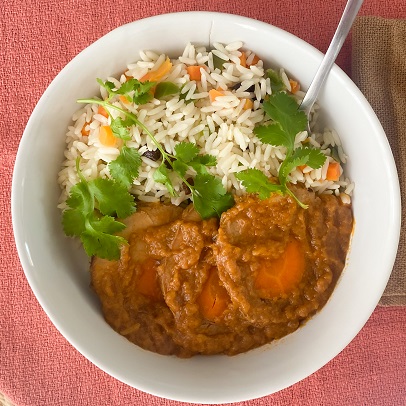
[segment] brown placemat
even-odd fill
[[[406,19],[387,19],[378,17],[364,16],[357,18],[353,28],[352,39],[352,76],[354,81],[366,97],[380,120],[390,143],[398,171],[403,204],[406,191],[406,51]],[[406,305],[406,234],[405,225],[406,207],[402,204],[402,226],[398,252],[390,280],[380,301],[380,305]]]

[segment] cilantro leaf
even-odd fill
[[[170,180],[168,168],[166,167],[164,163],[163,163],[154,171],[153,178],[154,180],[159,183],[164,184],[171,196],[175,196],[175,193],[173,185],[171,180]]]
[[[239,172],[235,174],[236,178],[242,182],[242,184],[249,193],[257,193],[261,200],[269,198],[270,194],[276,192],[281,193],[284,191],[284,187],[277,184],[271,183],[267,176],[261,171],[257,169],[246,169],[246,170]]]
[[[281,92],[270,95],[268,100],[263,102],[263,109],[272,120],[278,123],[282,131],[286,133],[286,136],[291,138],[291,142],[286,146],[291,153],[293,149],[289,149],[294,142],[297,133],[304,131],[307,127],[307,119],[306,114],[298,109],[298,105],[295,99],[285,93]]]
[[[93,200],[93,196],[90,191],[86,182],[81,181],[73,186],[70,190],[70,194],[66,202],[69,207],[80,210],[84,213],[91,213],[94,209]]]
[[[325,163],[326,157],[321,151],[313,148],[304,147],[302,148],[297,148],[291,156],[284,160],[279,170],[279,178],[282,184],[286,184],[288,175],[298,166],[305,165],[312,167],[314,169],[318,169]]]
[[[133,125],[132,121],[128,119],[122,119],[121,117],[117,117],[117,118],[111,120],[111,122],[110,126],[112,131],[115,136],[115,137],[120,138],[124,140],[131,140],[130,130],[127,128]]]
[[[271,88],[273,93],[279,92],[284,90],[287,88],[286,87],[279,73],[274,70],[270,68],[266,70],[266,75],[270,80]]]
[[[126,146],[123,146],[118,157],[113,161],[109,162],[109,168],[111,176],[118,182],[129,188],[133,182],[135,178],[137,178],[139,173],[139,169],[141,165],[141,158],[137,150],[130,148]]]
[[[103,82],[102,79],[98,78],[96,79],[100,86],[101,86],[107,90],[108,94],[108,99],[110,99],[115,96],[113,95],[115,94],[113,90],[115,87],[114,83],[110,82],[112,81],[107,81]]]
[[[100,218],[98,218],[94,215],[90,217],[90,222],[93,229],[99,232],[111,234],[121,231],[126,228],[125,224],[115,220],[116,219],[110,216],[104,216]]]
[[[125,186],[110,179],[97,178],[88,182],[89,188],[93,194],[98,203],[98,208],[102,214],[110,216],[115,214],[119,217],[124,218],[133,213],[135,204],[134,201],[134,197],[130,194]]]
[[[118,260],[120,257],[120,245],[128,243],[124,238],[106,233],[98,232],[95,230],[90,228],[81,234],[80,238],[83,244],[83,246],[88,256],[93,256],[95,255],[101,258],[112,260]]]
[[[199,149],[196,144],[195,144],[188,142],[180,142],[175,146],[174,150],[176,158],[181,160],[186,163],[187,163],[193,160],[198,155],[199,151]]]
[[[156,84],[155,82],[148,82],[150,81],[141,82],[134,78],[132,78],[122,84],[118,89],[115,90],[115,84],[109,81],[104,82],[98,78],[97,81],[100,85],[106,89],[108,93],[108,100],[109,100],[116,95],[124,95],[128,101],[131,101],[137,104],[144,104],[151,100],[153,97],[151,90]]]
[[[178,173],[181,177],[184,177],[188,169],[188,165],[180,160],[178,159],[174,161],[173,162],[173,170]]]
[[[78,209],[68,209],[63,212],[62,223],[64,231],[67,236],[80,236],[86,229],[86,218],[82,211]]]
[[[254,128],[254,133],[258,138],[261,142],[275,146],[283,146],[287,147],[288,151],[293,150],[294,146],[294,139],[282,129],[278,123],[272,123],[272,124],[260,126]]]
[[[208,174],[197,174],[194,180],[194,184],[192,190],[192,198],[196,211],[200,214],[203,219],[215,216],[220,216],[221,213],[233,206],[234,202],[233,196],[225,190],[220,180],[220,179]]]
[[[166,96],[175,94],[179,93],[180,90],[178,86],[171,82],[162,82],[158,83],[155,89],[154,96],[156,99],[160,99]]]

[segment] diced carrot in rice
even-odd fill
[[[193,66],[188,66],[186,69],[189,75],[190,80],[199,81],[201,80],[201,66],[197,65],[191,65]]]
[[[86,121],[81,130],[82,137],[83,136],[89,136],[90,132],[90,130],[86,127],[90,124],[87,122]]]
[[[109,117],[109,114],[106,109],[102,106],[98,106],[98,114],[99,114],[107,118]]]
[[[209,92],[210,101],[213,102],[215,101],[217,97],[222,96],[225,94],[220,90],[215,89],[211,89]]]
[[[243,110],[245,110],[252,109],[253,107],[253,101],[250,99],[245,99],[245,104],[244,102]]]
[[[339,180],[340,174],[341,174],[340,165],[338,162],[334,161],[332,162],[330,162],[326,173],[326,179],[331,181],[335,181]]]
[[[116,138],[113,134],[111,127],[106,125],[107,126],[101,126],[99,132],[99,139],[101,143],[105,146],[110,147],[115,146],[116,144],[117,139]]]
[[[291,87],[291,92],[292,94],[296,94],[300,89],[300,85],[297,81],[290,79],[289,78],[289,82]]]
[[[172,67],[172,63],[168,57],[160,66],[157,70],[151,71],[150,71],[139,80],[142,82],[148,81],[152,82],[156,82],[160,80],[166,75],[169,73]]]
[[[246,54],[245,52],[241,52],[241,56],[239,57],[240,61],[240,65],[244,67],[247,67],[247,59]]]

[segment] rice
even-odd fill
[[[173,82],[182,89],[178,94],[160,100],[154,99],[143,105],[125,104],[118,99],[114,101],[115,105],[130,111],[150,130],[168,153],[173,153],[175,145],[180,141],[194,142],[202,152],[216,156],[218,166],[209,168],[210,172],[221,179],[226,189],[240,196],[246,191],[235,177],[235,173],[248,168],[257,168],[269,176],[277,176],[279,167],[285,156],[285,148],[262,144],[253,132],[254,127],[265,120],[261,104],[265,97],[272,94],[270,79],[266,77],[262,59],[254,65],[255,52],[244,50],[248,66],[241,66],[240,59],[244,46],[239,40],[228,44],[213,43],[213,50],[187,43],[183,52],[177,59],[171,59],[172,69],[160,80]],[[84,178],[110,177],[108,164],[119,155],[120,141],[113,147],[106,147],[99,140],[100,126],[109,125],[111,120],[98,113],[98,105],[84,105],[74,113],[66,134],[65,158],[58,176],[58,182],[62,190],[59,203],[61,210],[66,208],[66,201],[71,187],[80,181],[75,167],[77,157],[81,157],[80,166]],[[302,183],[308,188],[320,193],[335,194],[346,204],[350,203],[355,185],[342,174],[337,182],[326,180],[328,164],[333,159],[345,165],[347,159],[336,131],[328,128],[322,131],[302,132],[295,137],[295,148],[309,144],[320,149],[328,157],[322,168],[316,170],[306,167],[301,170],[297,168],[290,174],[290,181],[295,184]],[[131,191],[139,200],[148,202],[165,201],[179,204],[190,198],[176,177],[172,179],[177,196],[171,197],[164,185],[153,182],[153,174],[160,163],[143,156],[138,178],[134,180]],[[139,60],[129,64],[119,80],[115,78],[106,78],[118,87],[130,76],[140,80],[147,72],[156,70],[167,60],[167,55],[146,50],[139,53]],[[138,149],[141,155],[148,150],[156,150],[155,146],[141,128],[135,126],[130,129],[131,140],[126,142],[128,146]],[[190,80],[186,67],[191,65],[201,65],[201,81]],[[278,68],[287,92],[291,91],[290,78],[283,68]],[[211,103],[209,96],[210,89],[219,89],[224,94]],[[315,105],[310,125],[315,130],[320,107]],[[223,70],[214,67],[213,55],[223,61]],[[305,94],[299,90],[295,96],[299,103]],[[254,102],[251,108],[245,108],[247,98]],[[107,98],[107,91],[101,86],[100,95]],[[117,117],[119,113],[111,110],[112,117]]]

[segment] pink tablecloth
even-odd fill
[[[33,295],[25,279],[16,251],[12,233],[10,209],[10,194],[12,170],[19,141],[31,111],[50,82],[65,64],[90,43],[121,24],[164,12],[191,10],[204,10],[228,12],[255,18],[278,26],[297,35],[323,51],[327,48],[345,4],[345,0],[306,0],[302,1],[252,0],[245,2],[234,0],[177,1],[147,0],[105,0],[101,2],[70,0],[9,0],[1,5],[0,36],[0,98],[1,166],[0,187],[1,236],[0,253],[0,388],[17,406],[30,405],[175,405],[179,403],[151,396],[124,385],[95,367],[65,341],[46,316]],[[406,312],[404,307],[378,307],[362,331],[342,353],[315,374],[290,388],[264,398],[241,403],[246,406],[274,405],[406,405]],[[361,10],[361,15],[378,15],[390,18],[406,18],[406,0],[367,0]],[[347,41],[338,59],[338,64],[350,75],[351,42]]]

